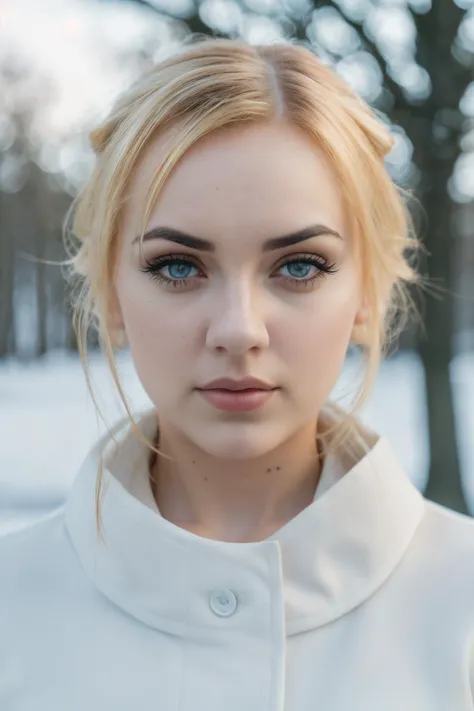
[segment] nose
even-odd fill
[[[241,355],[252,349],[266,349],[269,344],[269,336],[264,318],[262,298],[257,295],[251,285],[245,279],[238,279],[224,293],[214,300],[213,311],[209,324],[206,339],[206,345],[211,349],[224,350],[231,355]]]

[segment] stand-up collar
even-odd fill
[[[100,591],[132,615],[153,627],[194,638],[216,624],[216,617],[204,614],[203,600],[214,590],[235,589],[241,591],[242,613],[233,617],[232,629],[243,628],[251,623],[245,614],[245,600],[262,599],[280,587],[285,614],[286,634],[292,634],[320,626],[346,613],[370,596],[388,577],[408,547],[424,511],[424,499],[402,469],[387,440],[367,433],[371,448],[356,463],[341,455],[330,455],[325,462],[313,502],[272,536],[260,542],[243,543],[221,542],[201,537],[171,523],[161,516],[149,487],[148,448],[136,437],[126,417],[112,429],[116,442],[106,433],[88,454],[75,480],[65,507],[66,526],[85,571]],[[95,515],[96,482],[100,453],[104,451],[103,492],[101,511],[103,541],[98,538]],[[150,410],[140,414],[138,425],[147,439],[152,441],[157,427],[156,411]]]

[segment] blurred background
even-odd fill
[[[465,514],[474,515],[474,0],[461,0],[138,0],[0,0],[0,531],[13,529],[61,504],[88,449],[105,427],[97,417],[85,385],[71,325],[64,280],[60,267],[43,262],[65,259],[60,231],[69,203],[94,164],[86,132],[105,114],[113,101],[139,74],[192,32],[244,38],[253,43],[269,43],[293,37],[305,43],[347,80],[392,126],[396,140],[386,164],[397,183],[413,190],[420,203],[414,221],[426,251],[420,267],[432,280],[432,288],[422,296],[413,294],[426,326],[409,325],[382,367],[372,396],[362,413],[365,420],[388,437],[411,478],[427,497]],[[91,340],[93,382],[108,425],[124,414],[96,344]],[[140,409],[149,405],[126,352],[119,356],[119,372],[133,407]],[[333,396],[350,401],[356,363],[351,355]]]

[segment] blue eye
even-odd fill
[[[199,273],[200,269],[191,259],[178,255],[165,255],[147,263],[146,267],[140,270],[159,282],[176,287],[185,287],[190,279],[195,279],[199,275],[190,273],[194,268]],[[322,279],[328,274],[337,272],[334,263],[330,264],[320,256],[313,254],[305,254],[298,256],[294,256],[279,267],[277,271],[284,269],[289,269],[289,276],[280,276],[286,282],[301,287],[308,287],[318,279]],[[164,269],[168,269],[168,275],[163,274]],[[314,273],[310,277],[312,269]]]
[[[185,285],[187,280],[196,276],[189,274],[189,270],[195,269],[199,271],[199,268],[191,261],[180,256],[167,255],[162,257],[159,257],[151,262],[147,262],[147,266],[139,271],[146,273],[153,279],[165,284],[175,287],[179,287]],[[169,276],[162,274],[163,269],[168,269]]]
[[[168,268],[171,279],[185,279],[190,277],[189,270],[194,268],[195,269],[194,265],[184,261],[180,262],[176,260],[177,261],[171,262],[171,261],[165,266]],[[161,268],[164,269],[163,265]]]
[[[284,268],[288,268],[290,272],[290,276],[297,279],[302,278],[306,278],[312,267],[314,268],[314,265],[304,261],[294,261],[286,264],[281,267]]]

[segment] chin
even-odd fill
[[[285,437],[276,431],[275,424],[270,427],[255,423],[250,424],[236,423],[226,423],[224,424],[210,427],[208,432],[199,432],[192,438],[197,446],[212,456],[225,459],[240,460],[252,459],[265,455],[280,445]]]

